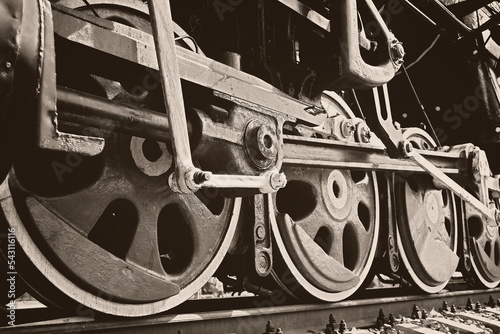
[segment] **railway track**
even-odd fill
[[[118,333],[122,334],[143,333],[205,333],[224,334],[265,333],[267,321],[271,322],[275,328],[280,328],[286,334],[322,333],[331,313],[339,324],[344,319],[349,328],[374,328],[380,309],[384,310],[386,316],[392,313],[396,316],[411,317],[414,305],[429,312],[433,309],[438,310],[445,300],[449,306],[454,305],[460,310],[464,308],[469,297],[475,304],[478,300],[484,307],[490,298],[500,298],[500,288],[487,290],[472,290],[450,291],[428,295],[411,295],[401,289],[383,289],[367,290],[357,299],[335,303],[317,304],[273,305],[270,300],[257,299],[249,297],[243,298],[189,301],[168,313],[136,319],[127,319],[101,316],[95,317],[84,316],[60,318],[23,324],[12,327],[0,328],[3,333],[15,334],[28,333]],[[269,305],[266,307],[255,307],[255,306]]]

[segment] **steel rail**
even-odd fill
[[[464,308],[468,298],[486,303],[490,295],[495,299],[500,296],[500,288],[488,290],[469,290],[417,296],[399,295],[388,297],[376,297],[377,291],[366,291],[366,295],[372,294],[371,298],[346,301],[337,303],[273,306],[271,300],[265,301],[253,301],[257,308],[239,309],[231,309],[231,300],[228,299],[225,310],[179,314],[165,314],[136,319],[112,318],[98,320],[90,317],[79,317],[59,319],[43,322],[32,323],[11,327],[0,328],[1,332],[10,334],[61,333],[120,333],[124,334],[141,333],[147,334],[156,333],[214,333],[218,334],[235,333],[243,334],[248,333],[261,333],[265,331],[267,321],[271,321],[276,328],[281,328],[284,334],[302,334],[310,330],[318,332],[324,329],[330,313],[339,322],[344,319],[349,327],[362,327],[373,326],[381,307],[387,315],[390,312],[396,315],[410,316],[413,305],[417,305],[422,310],[438,309],[445,300],[450,305]]]

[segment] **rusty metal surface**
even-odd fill
[[[270,274],[273,267],[272,236],[271,223],[270,221],[272,212],[269,207],[269,203],[266,199],[264,195],[256,195],[253,200],[254,212],[253,240],[254,246],[255,269],[258,275],[264,277]]]
[[[81,168],[75,170],[76,177],[98,173],[98,177],[76,187],[66,173],[58,182],[50,179],[50,175],[36,179],[19,181],[14,174],[2,185],[3,194],[2,207],[11,226],[15,226],[18,243],[48,280],[68,295],[93,308],[99,307],[102,312],[117,311],[123,315],[134,316],[149,314],[152,309],[165,310],[187,299],[198,290],[213,273],[222,260],[234,232],[234,220],[239,218],[239,199],[207,198],[201,194],[184,196],[173,193],[166,185],[166,169],[161,169],[173,160],[165,147],[155,142],[147,143],[142,139],[111,135],[106,137],[108,144],[101,160],[85,161],[80,157]],[[27,175],[39,175],[44,163],[40,159],[36,166],[27,161],[16,163],[16,170],[31,169]],[[33,187],[49,188],[42,182],[48,182],[56,193],[32,196]],[[148,160],[150,156],[147,152],[150,146],[156,147],[162,153],[155,162]],[[26,230],[24,225],[29,220],[39,228]],[[23,205],[15,209],[12,196]],[[17,210],[23,210],[21,223]],[[64,305],[67,301],[59,298],[58,302]],[[29,281],[34,277],[22,277]],[[54,161],[45,161],[49,166]],[[43,245],[49,245],[49,252]]]
[[[409,317],[414,304],[425,310],[437,309],[441,306],[443,301],[447,301],[448,305],[465,306],[468,298],[486,303],[490,295],[497,299],[500,294],[500,288],[489,290],[469,290],[421,296],[407,296],[399,294],[391,297],[382,297],[376,293],[370,292],[365,296],[370,299],[361,299],[330,304],[322,304],[290,305],[285,306],[275,305],[263,308],[249,309],[231,308],[231,301],[227,301],[226,308],[220,311],[200,312],[184,314],[160,315],[138,319],[107,319],[97,320],[85,317],[55,320],[45,323],[28,324],[10,328],[1,328],[5,333],[14,334],[56,333],[143,334],[211,333],[224,334],[236,333],[241,334],[250,334],[261,333],[265,331],[267,321],[271,321],[276,328],[281,328],[284,334],[302,334],[310,330],[317,331],[324,330],[330,313],[338,322],[343,318],[349,327],[373,326],[381,308],[388,314],[389,312]],[[257,299],[254,304],[260,304]]]

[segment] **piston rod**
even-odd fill
[[[126,133],[135,136],[152,139],[164,142],[170,142],[169,120],[166,114],[122,103],[112,101],[92,95],[62,87],[57,87],[57,97],[58,117],[60,121],[64,121],[86,126]],[[192,132],[192,126],[188,122],[188,130],[191,135]]]

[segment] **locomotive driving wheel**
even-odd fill
[[[406,176],[402,175],[395,176],[394,189],[396,204],[397,228],[397,238],[402,259],[411,280],[422,290],[429,293],[441,291],[451,278],[457,267],[459,259],[456,254],[457,244],[457,220],[454,196],[449,190],[436,188],[430,176],[419,174]],[[435,145],[432,139],[424,131],[417,129],[409,129],[404,133],[405,139],[409,140],[415,148],[425,150],[431,149]]]
[[[359,288],[368,274],[376,251],[379,228],[379,202],[377,185],[374,173],[361,171],[336,170],[317,168],[285,167],[283,168],[288,180],[287,187],[279,191],[275,196],[276,223],[274,222],[273,231],[277,247],[273,276],[280,286],[297,298],[308,299],[314,298],[325,301],[335,301],[343,299],[352,294]]]
[[[480,214],[470,206],[466,204],[465,212],[469,246],[471,257],[472,270],[465,273],[465,276],[473,286],[483,288],[495,288],[500,282],[500,232],[498,227],[486,224],[482,219]],[[489,194],[490,206],[496,208],[500,208],[500,201]]]
[[[214,273],[223,259],[232,239],[240,210],[240,199],[226,199],[218,193],[200,191],[194,194],[176,194],[168,186],[168,173],[172,168],[172,156],[166,143],[116,133],[111,131],[77,127],[76,131],[105,138],[106,144],[102,153],[95,157],[83,157],[76,154],[44,151],[34,148],[17,161],[7,179],[1,186],[1,207],[8,224],[16,229],[16,238],[27,258],[19,266],[21,275],[33,289],[34,295],[49,303],[64,307],[74,307],[76,302],[101,312],[122,316],[141,316],[161,312],[185,301],[200,289]],[[103,18],[113,14],[111,19],[121,22],[148,25],[142,16],[132,14],[142,8],[147,11],[147,5],[138,1],[130,1],[131,6],[127,7],[128,1],[99,0],[90,2]],[[90,75],[86,80],[94,83],[104,96],[120,99],[124,98],[146,108],[159,109],[157,92],[144,92],[139,96],[133,96],[120,83]],[[80,77],[76,76],[68,79],[78,82]],[[62,0],[65,5],[74,2]]]
[[[348,161],[345,169],[332,169],[313,166],[293,166],[283,165],[282,170],[287,177],[287,186],[272,196],[274,213],[277,220],[271,220],[275,244],[273,269],[272,274],[274,279],[283,290],[296,298],[306,300],[319,300],[331,302],[345,299],[359,289],[369,274],[377,248],[379,229],[379,192],[375,173],[361,170],[348,170]],[[343,110],[342,114],[335,116],[344,120],[345,124],[352,124],[353,115],[348,106],[329,92],[322,95],[322,103],[327,111],[333,105],[339,105],[333,110]]]

